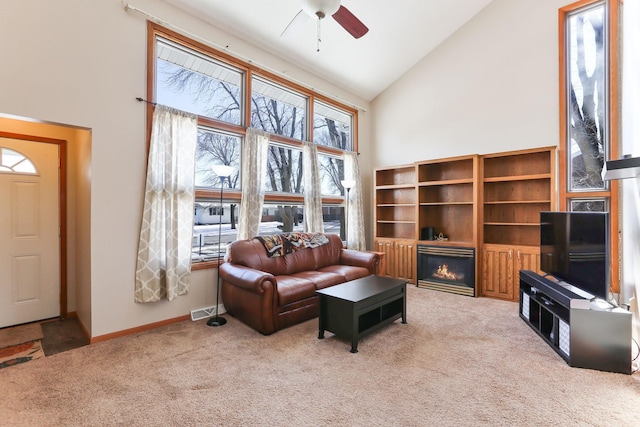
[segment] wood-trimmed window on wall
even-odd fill
[[[235,240],[241,193],[241,153],[247,127],[254,127],[270,133],[265,201],[260,234],[287,231],[303,231],[304,189],[302,183],[302,147],[307,141],[316,144],[318,151],[325,232],[344,235],[344,189],[340,181],[344,179],[344,152],[357,151],[357,110],[260,68],[149,21],[147,55],[147,100],[198,115],[198,139],[196,153],[194,228],[192,269],[215,267],[218,254],[226,252],[226,244]],[[212,164],[232,165],[236,172],[225,181],[224,199],[221,207],[219,181],[211,169]],[[153,108],[147,108],[147,127],[150,133]],[[222,220],[222,245],[218,245],[218,223]]]
[[[607,159],[618,158],[618,40],[619,0],[582,0],[559,9],[560,143],[559,149],[560,191],[560,209],[572,211],[610,211],[611,284],[611,292],[619,292],[618,184],[614,181],[603,181],[601,174],[604,163]]]

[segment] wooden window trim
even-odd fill
[[[567,160],[568,144],[566,131],[568,122],[566,97],[567,83],[566,73],[567,57],[565,37],[566,19],[571,12],[599,2],[602,0],[581,0],[559,9],[558,32],[559,54],[559,113],[560,118],[559,171],[559,185],[560,209],[566,211],[569,199],[586,198],[608,198],[610,215],[610,283],[612,292],[618,293],[620,280],[619,261],[620,256],[619,221],[619,183],[615,180],[609,181],[609,187],[608,191],[588,192],[568,192]],[[609,65],[608,63],[609,78],[608,133],[609,141],[607,159],[614,159],[619,158],[619,54],[619,26],[620,0],[604,0],[608,8]]]

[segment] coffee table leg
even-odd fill
[[[357,347],[358,345],[358,340],[356,339],[357,340],[352,340],[351,347],[350,353],[358,353]]]
[[[319,330],[318,339],[324,339],[325,323],[324,315],[325,307],[325,300],[321,295],[319,302]]]

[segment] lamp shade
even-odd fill
[[[350,189],[354,187],[356,183],[355,180],[342,180],[341,182],[342,186],[346,189]]]
[[[225,178],[229,177],[233,172],[234,174],[235,169],[234,167],[226,165],[216,164],[211,167],[212,170],[218,177]]]

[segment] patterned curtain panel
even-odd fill
[[[197,116],[159,105],[155,107],[148,161],[144,206],[138,253],[135,287],[135,301],[141,303],[154,302],[164,298],[171,300],[188,292],[190,281],[192,240],[194,213],[194,178],[195,150],[197,138]]]
[[[321,180],[320,178],[317,146],[314,144],[304,143],[302,154],[303,166],[304,200],[304,228],[307,233],[322,233],[324,230],[322,210]]]
[[[345,179],[355,181],[355,186],[351,189],[349,210],[348,227],[347,248],[362,251],[366,250],[366,244],[364,228],[364,208],[362,194],[361,174],[360,173],[357,154],[352,152],[345,153],[345,160],[344,164],[345,170]]]
[[[265,182],[267,171],[267,160],[269,140],[269,133],[252,128],[248,128],[246,134],[242,152],[242,200],[239,213],[238,228],[237,238],[240,240],[245,239],[249,239],[258,235],[261,220],[265,189]]]

